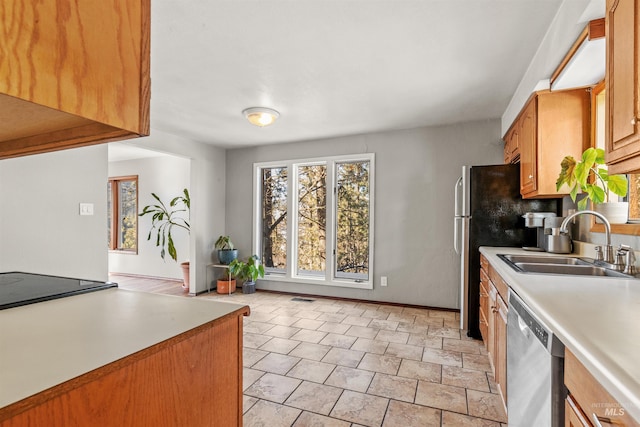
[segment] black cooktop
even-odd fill
[[[0,273],[0,310],[55,299],[116,287],[118,283],[108,282],[101,282],[45,275],[17,272],[10,272],[6,273]]]

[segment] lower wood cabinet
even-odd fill
[[[35,426],[59,427],[78,426],[242,426],[242,317],[248,313],[248,306],[220,318],[61,384],[17,403],[0,411],[0,427]]]
[[[638,427],[640,424],[629,415],[625,407],[608,393],[569,349],[565,349],[564,381],[569,393],[565,403],[565,427],[598,427],[625,426]]]
[[[506,359],[507,337],[507,315],[508,311],[507,298],[508,287],[506,283],[487,261],[485,257],[481,255],[480,312],[480,331],[491,362],[496,383],[506,409],[507,395],[507,363]]]

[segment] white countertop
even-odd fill
[[[640,363],[638,359],[640,352],[640,280],[631,280],[607,277],[587,277],[518,273],[496,255],[499,254],[521,254],[549,256],[559,256],[553,254],[528,252],[517,248],[503,248],[483,247],[479,249],[503,278],[531,309],[579,359],[611,395],[619,401],[636,420],[640,420]]]
[[[4,407],[66,381],[205,324],[240,309],[240,305],[201,299],[162,295],[116,289],[109,289],[0,311],[0,408]]]

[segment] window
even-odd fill
[[[137,252],[138,217],[137,176],[121,177],[109,178],[107,186],[107,214],[108,248],[111,250]]]
[[[266,279],[372,289],[373,234],[373,176],[374,154],[357,155],[255,164],[255,198],[254,202],[255,222],[254,244],[256,253],[262,258],[267,274]]]

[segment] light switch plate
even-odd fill
[[[84,216],[85,215],[94,215],[94,204],[92,203],[80,203],[79,208],[79,214]]]

